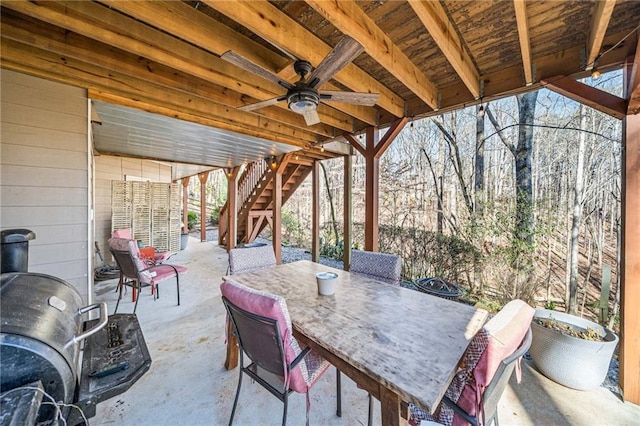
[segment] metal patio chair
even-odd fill
[[[108,240],[110,250],[120,269],[123,279],[118,283],[119,290],[119,294],[114,313],[116,313],[122,296],[122,291],[124,286],[130,286],[138,294],[135,298],[134,313],[136,312],[138,301],[140,297],[140,292],[143,287],[151,286],[154,299],[159,298],[159,293],[158,284],[167,279],[175,277],[176,281],[177,295],[177,304],[180,305],[179,274],[187,270],[184,266],[164,264],[149,266],[146,259],[141,256],[138,246],[136,241],[131,239],[117,238],[112,238]]]
[[[521,300],[512,300],[501,311],[488,321],[472,340],[461,362],[460,367],[433,416],[419,407],[409,403],[410,425],[419,425],[424,420],[426,425],[435,422],[446,425],[458,424],[487,425],[493,423],[498,426],[497,405],[513,371],[517,366],[518,382],[520,378],[519,361],[529,348],[532,338],[530,326],[535,310]]]
[[[329,367],[329,362],[308,348],[301,349],[298,342],[292,335],[292,326],[285,300],[278,296],[255,291],[239,284],[226,281],[221,284],[222,300],[233,326],[233,331],[237,337],[240,351],[240,367],[238,385],[229,423],[232,425],[239,398],[243,374],[247,375],[257,382],[284,403],[282,426],[286,424],[288,397],[292,392],[306,393],[307,411],[306,423],[309,424],[309,409],[310,405],[309,390]],[[244,360],[245,353],[251,362],[245,367]],[[340,391],[337,395],[338,405],[340,400]]]
[[[274,251],[272,246],[268,245],[261,245],[263,246],[247,247],[240,247],[229,250],[229,274],[236,274],[246,272],[251,272],[265,268],[268,268],[276,266],[276,260]]]

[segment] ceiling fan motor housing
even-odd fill
[[[320,101],[320,97],[317,91],[308,87],[296,84],[296,87],[290,90],[287,94],[287,102],[290,110],[297,113],[302,114],[316,109]]]

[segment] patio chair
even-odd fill
[[[515,367],[519,383],[520,379],[519,361],[529,348],[532,339],[530,326],[535,310],[521,300],[512,300],[484,326],[474,337],[460,363],[458,371],[433,416],[419,407],[409,403],[409,424],[418,426],[423,419],[425,424],[435,421],[445,425],[488,425],[493,423],[498,426],[497,405]]]
[[[112,237],[117,238],[134,239],[132,232],[130,228],[123,229],[117,229],[112,232]],[[154,257],[154,264],[161,264],[175,253],[168,251],[163,252],[155,252]]]
[[[401,260],[398,255],[357,250],[352,250],[352,257],[351,261],[350,272],[355,273],[369,277],[394,285],[400,285],[401,275]]]
[[[301,349],[298,342],[292,335],[292,326],[285,300],[278,296],[257,291],[236,283],[226,281],[221,284],[222,300],[227,311],[240,347],[240,367],[238,385],[229,424],[232,425],[239,397],[243,374],[247,375],[266,389],[284,403],[282,426],[286,424],[288,397],[293,391],[306,394],[307,406],[306,424],[309,425],[309,411],[310,405],[309,390],[329,367],[329,362],[308,348]],[[248,366],[244,366],[244,354],[252,361]],[[336,397],[340,402],[340,392]]]
[[[376,279],[392,285],[400,285],[401,275],[401,260],[399,256],[391,254],[357,250],[352,250],[352,256],[350,272]],[[368,425],[371,426],[373,421],[373,397],[369,393]]]
[[[164,264],[149,266],[146,260],[141,255],[136,241],[131,239],[117,238],[112,238],[108,240],[110,250],[120,269],[123,279],[119,284],[119,294],[114,313],[116,313],[122,296],[122,290],[124,286],[131,286],[137,294],[133,311],[135,314],[140,294],[141,287],[151,286],[154,299],[159,298],[159,293],[158,284],[163,281],[173,277],[176,279],[177,297],[177,304],[180,305],[179,279],[179,274],[187,270],[183,266]]]
[[[272,246],[268,245],[262,245],[264,246],[248,247],[240,247],[229,250],[229,268],[228,270],[230,274],[236,274],[246,272],[251,272],[265,268],[270,268],[276,266],[276,260],[274,251]]]

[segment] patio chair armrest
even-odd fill
[[[143,269],[139,271],[140,273],[145,272],[156,267],[165,266],[171,267],[178,276],[178,270],[173,265],[167,264],[160,264],[158,265],[154,265],[147,268]]]
[[[307,347],[303,350],[302,350],[289,366],[289,370],[291,370],[311,351],[311,347]]]
[[[474,426],[478,426],[477,420],[471,416],[455,403],[451,399],[445,395],[441,401],[451,408],[457,414],[470,424]]]

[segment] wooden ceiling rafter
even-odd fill
[[[227,90],[220,86],[165,66],[147,61],[126,52],[115,52],[108,46],[74,33],[56,32],[33,25],[29,22],[12,18],[12,12],[2,13],[2,37],[16,41],[23,40],[33,47],[54,52],[64,57],[78,60],[77,69],[86,69],[85,63],[105,69],[98,74],[104,74],[110,71],[117,75],[139,79],[143,82],[157,84],[159,89],[174,90],[233,108],[243,105],[241,94]],[[266,109],[261,115],[270,120],[297,127],[304,131],[315,133],[322,137],[331,137],[334,133],[333,128],[322,123],[312,126],[307,126],[302,116],[292,112],[270,109]],[[186,107],[193,105],[188,99]],[[140,89],[140,85],[134,84],[136,88]]]
[[[599,57],[603,42],[614,8],[616,4],[616,0],[600,0],[595,3],[589,35],[586,47],[587,53],[586,70],[590,70],[597,66],[597,61]]]
[[[439,110],[438,89],[396,45],[354,1],[350,0],[335,2],[328,2],[320,0],[305,0],[316,12],[320,14],[340,31],[358,41],[364,48],[367,53],[415,94],[419,98],[434,110]]]
[[[477,99],[481,97],[480,77],[475,65],[464,47],[464,42],[460,38],[455,30],[455,24],[451,22],[444,7],[439,2],[435,2],[423,0],[409,0],[410,5],[426,29],[430,34],[442,52],[459,76],[472,95]]]
[[[106,5],[182,39],[219,56],[230,50],[235,52],[275,74],[293,64],[291,60],[280,55],[245,36],[236,32],[205,14],[199,12],[192,7],[185,3],[173,1],[128,2],[109,0],[100,0]],[[369,124],[374,124],[377,117],[376,110],[370,108],[342,103],[332,103],[332,107]],[[326,90],[340,90],[334,85],[325,85]],[[297,77],[291,66],[292,75],[291,80]]]
[[[91,2],[78,2],[74,1],[62,3],[50,1],[36,4],[29,2],[2,2],[3,6],[59,27],[102,42],[214,83],[252,97],[244,101],[248,104],[255,99],[281,95],[281,87],[276,84],[264,81],[257,85],[255,75],[239,68],[188,43],[171,36],[108,8]],[[353,131],[353,119],[347,115],[324,105],[319,105],[318,111],[323,123],[344,131]],[[287,106],[282,104],[275,106],[288,111]]]
[[[526,1],[524,0],[513,0],[517,25],[521,55],[525,81],[525,85],[529,86],[534,82],[533,65],[531,55],[530,39],[528,17]]]
[[[299,59],[307,60],[316,67],[333,48],[307,30],[294,20],[266,1],[221,2],[213,0],[206,0],[203,2],[213,9],[232,19],[277,47],[294,55]],[[352,62],[332,78],[354,91],[376,93],[380,94],[377,104],[395,116],[401,116],[404,112],[404,100],[356,66]]]
[[[640,49],[637,49],[634,56],[626,61],[625,65],[631,67],[629,74],[629,80],[625,85],[628,102],[627,114],[631,115],[640,114]],[[640,46],[640,32],[638,32],[636,41]]]

